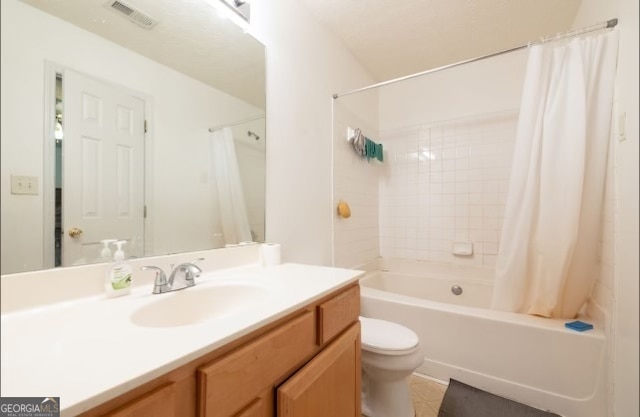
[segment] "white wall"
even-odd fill
[[[300,3],[294,0],[266,0],[252,3],[252,17],[251,32],[267,46],[267,145],[266,226],[267,240],[281,243],[283,260],[328,265],[332,263],[331,234],[334,211],[331,196],[331,118],[331,106],[332,94],[371,84],[373,80],[349,53],[337,38],[320,25]]]
[[[615,17],[619,18],[618,30],[620,34],[614,122],[615,192],[613,197],[615,217],[614,221],[613,242],[615,249],[613,264],[613,361],[611,365],[613,393],[610,415],[617,417],[639,416],[640,412],[638,392],[639,388],[639,287],[640,275],[638,261],[639,245],[639,165],[639,101],[638,97],[639,85],[639,6],[637,0],[617,0],[606,2],[595,0],[584,0],[574,22],[574,27],[579,28],[600,22]],[[626,112],[626,140],[618,141],[618,115]]]
[[[423,124],[443,122],[476,115],[482,113],[495,113],[519,108],[526,64],[527,52],[523,50],[456,67],[424,76],[419,77],[380,88],[380,130],[385,131],[399,128],[414,127]]]
[[[378,91],[375,89],[339,98],[334,101],[333,138],[333,201],[334,262],[335,266],[363,269],[371,268],[379,255],[379,231],[378,220],[379,216],[378,193],[379,174],[388,161],[367,160],[356,154],[351,143],[347,142],[347,128],[360,128],[364,135],[377,143],[381,143],[378,130]],[[341,199],[351,207],[351,217],[345,219],[337,215],[337,205]],[[385,157],[389,154],[385,151]]]
[[[380,175],[380,250],[383,257],[436,261],[492,268],[495,264],[509,179],[517,119],[526,64],[526,52],[516,52],[412,79],[380,88],[380,134],[390,155]],[[473,256],[455,257],[451,251],[453,242],[472,242],[474,249]]]
[[[15,0],[2,0],[2,78],[1,172],[2,190],[2,273],[42,268],[43,152],[43,95],[44,61],[48,60],[72,69],[143,93],[151,97],[153,108],[152,142],[153,162],[153,189],[146,189],[152,240],[146,242],[146,254],[158,254],[210,248],[216,243],[215,234],[220,232],[211,191],[207,137],[208,127],[261,114],[260,110],[202,83]],[[40,190],[37,196],[10,195],[9,178],[11,174],[35,176],[39,178]]]

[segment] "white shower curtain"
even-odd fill
[[[551,317],[574,318],[590,294],[593,282],[598,272],[597,263],[609,139],[618,43],[617,30],[605,34],[573,39],[569,43],[537,45],[530,49],[516,138],[512,169],[497,262],[492,306],[497,309]]]
[[[252,240],[245,202],[234,142],[231,129],[227,127],[213,132],[210,136],[212,171],[214,177],[222,227],[226,244],[235,244]]]

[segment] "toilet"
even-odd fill
[[[362,414],[368,417],[414,417],[415,413],[408,383],[408,378],[423,362],[423,356],[420,350],[418,336],[411,330],[401,325],[383,320],[369,318],[360,316],[361,328],[362,393]]]

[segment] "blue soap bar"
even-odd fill
[[[593,325],[592,324],[577,320],[578,321],[569,322],[565,323],[565,327],[566,327],[573,330],[580,331],[584,331],[593,329]]]

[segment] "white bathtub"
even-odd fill
[[[488,309],[491,295],[491,282],[486,276],[458,278],[455,269],[440,266],[419,274],[403,271],[399,273],[384,271],[370,273],[361,280],[362,316],[385,319],[403,324],[418,333],[426,360],[417,372],[445,382],[453,378],[493,393],[542,409],[546,409],[567,417],[606,417],[605,350],[604,332],[598,324],[594,330],[582,333],[566,329],[563,324],[568,320],[554,320]],[[451,285],[459,285],[464,290],[460,296],[452,295]]]

